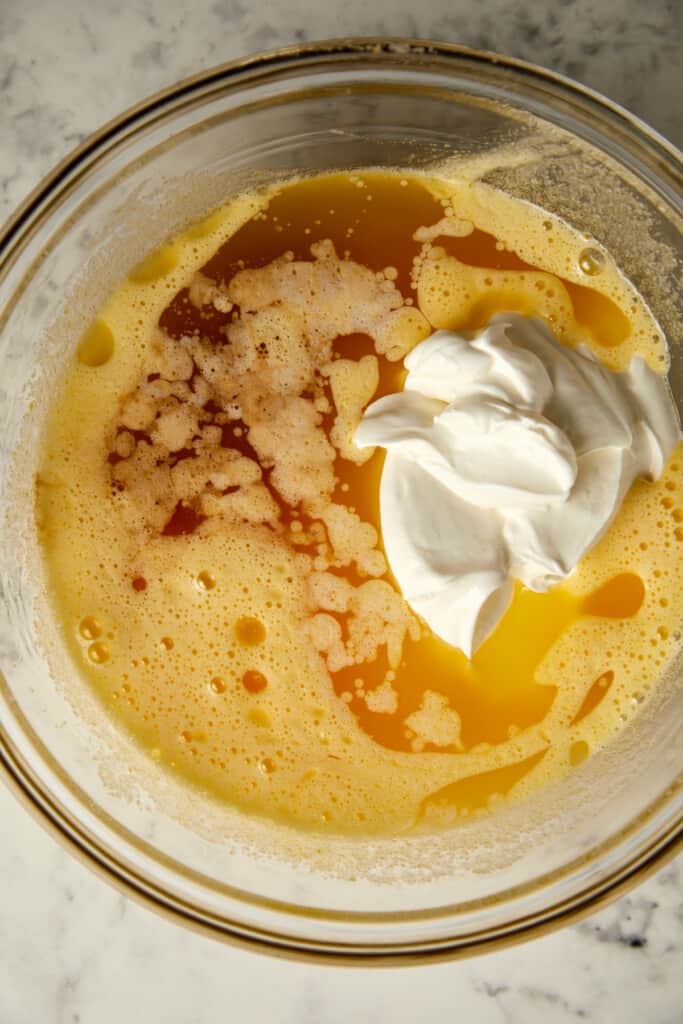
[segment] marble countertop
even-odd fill
[[[175,1024],[211,1024],[224,1020],[302,1024],[335,1024],[351,1020],[401,1024],[416,1020],[486,1024],[564,1024],[569,1021],[674,1024],[683,1020],[683,860],[671,863],[625,898],[583,922],[528,944],[460,963],[387,971],[325,968],[270,959],[229,948],[180,929],[117,894],[63,851],[0,785],[0,1024],[117,1024],[126,1019]],[[683,113],[680,102],[680,49],[683,38],[683,6],[676,0],[614,0],[609,5],[587,0],[488,0],[477,5],[465,0],[377,0],[330,0],[314,5],[308,0],[129,0],[0,0],[0,219],[8,214],[45,172],[91,130],[143,96],[204,67],[257,50],[299,40],[351,34],[411,35],[465,43],[528,58],[579,79],[633,110],[678,145],[683,145]]]

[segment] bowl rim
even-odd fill
[[[114,858],[78,826],[22,764],[0,728],[0,775],[36,820],[80,861],[120,891],[171,920],[226,943],[280,957],[332,964],[380,966],[412,965],[460,958],[500,948],[550,932],[591,914],[652,874],[683,849],[683,819],[674,822],[631,861],[617,866],[605,879],[553,905],[479,934],[456,938],[373,946],[349,945],[276,934],[228,921],[215,922],[146,882]],[[447,63],[462,60],[511,71],[599,110],[619,132],[638,135],[638,142],[683,192],[683,153],[649,125],[618,104],[566,76],[526,61],[462,45],[421,39],[370,36],[334,38],[279,47],[216,65],[161,89],[120,113],[88,136],[43,177],[0,228],[0,279],[4,276],[32,236],[46,208],[51,208],[79,175],[100,160],[110,144],[120,143],[128,132],[134,133],[156,112],[194,92],[226,81],[252,83],[287,69],[305,68],[334,59],[367,59],[391,63],[399,60],[411,69],[436,60]]]
[[[376,967],[418,966],[453,961],[500,950],[550,934],[569,924],[576,923],[605,907],[657,872],[683,851],[683,824],[675,824],[666,836],[640,855],[637,860],[606,879],[555,905],[493,929],[462,938],[377,945],[348,945],[321,940],[309,940],[225,921],[213,921],[181,901],[152,886],[93,842],[84,830],[79,829],[22,769],[18,762],[9,759],[7,746],[0,735],[0,777],[33,819],[68,853],[118,892],[176,925],[236,948],[298,962],[323,963],[328,966]]]
[[[283,65],[291,65],[299,61],[309,64],[318,59],[371,56],[381,59],[413,58],[464,58],[484,65],[501,67],[520,72],[541,83],[545,82],[591,102],[611,115],[622,127],[637,131],[652,148],[659,148],[674,165],[667,164],[668,170],[683,184],[683,152],[659,132],[626,108],[597,91],[563,74],[534,63],[488,50],[422,38],[383,36],[347,36],[293,44],[246,55],[183,78],[149,95],[121,112],[90,133],[64,156],[35,186],[0,226],[0,271],[7,258],[3,251],[13,242],[25,220],[37,211],[42,203],[85,159],[94,154],[103,143],[162,106],[170,99],[178,99],[199,87],[240,75],[247,79]]]

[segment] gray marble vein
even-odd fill
[[[490,1024],[636,1024],[681,1024],[683,1013],[683,863],[674,862],[617,903],[581,923],[531,943],[460,963],[390,971],[338,970],[271,960],[222,946],[175,927],[117,894],[65,853],[32,820],[5,789],[0,786],[0,1024],[117,1024],[126,1020],[189,1024],[214,1024],[225,1020],[293,1024],[401,1024],[415,1021]],[[476,4],[466,0],[377,0],[332,0],[313,5],[310,0],[101,0],[0,0],[0,217],[6,216],[48,170],[92,129],[146,95],[204,67],[263,48],[301,40],[349,34],[411,35],[476,45],[534,61],[574,77],[630,108],[677,144],[683,144],[680,55],[683,38],[683,5],[677,0],[614,0],[609,4],[586,0],[490,0]]]

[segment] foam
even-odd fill
[[[508,195],[476,179],[481,170],[477,165],[450,169],[451,180],[440,185],[458,218],[472,222],[477,228],[495,235],[501,247],[517,254],[522,260],[575,285],[588,286],[616,304],[630,323],[630,331],[616,350],[607,351],[590,331],[578,330],[583,340],[612,370],[626,370],[634,354],[640,354],[657,372],[665,372],[669,362],[665,337],[643,298],[630,281],[624,277],[605,248],[593,236],[578,233],[561,218],[528,202]],[[569,336],[565,317],[558,315],[551,325]],[[493,287],[484,282],[491,274],[485,270],[473,276],[487,289]],[[536,280],[532,275],[530,280],[521,282],[525,293],[535,288]],[[513,287],[520,284],[518,273],[506,271]],[[558,284],[557,298],[561,302],[566,288],[555,280],[550,288]],[[592,272],[587,275],[584,268],[588,259]],[[577,327],[573,317],[568,321],[574,331]],[[422,286],[428,291],[430,285],[425,281]],[[553,302],[548,311],[554,316]]]
[[[364,733],[345,701],[333,689],[329,672],[351,670],[371,712],[391,716],[397,700],[390,673],[400,668],[406,641],[418,639],[421,628],[389,580],[376,529],[334,499],[338,453],[360,464],[349,442],[358,415],[377,387],[377,359],[397,360],[430,331],[436,314],[422,295],[443,259],[423,259],[417,309],[406,305],[391,278],[337,257],[331,244],[319,243],[305,262],[284,257],[262,270],[240,271],[225,291],[196,273],[220,243],[268,200],[266,194],[238,199],[208,225],[168,244],[161,259],[149,259],[107,301],[98,318],[115,340],[110,358],[71,364],[49,421],[38,485],[39,524],[55,603],[72,656],[114,715],[131,729],[151,755],[193,782],[240,807],[307,827],[362,834],[404,831],[414,826],[429,795],[454,783],[546,752],[517,786],[520,793],[566,772],[578,742],[595,751],[635,712],[676,647],[683,593],[677,550],[680,506],[676,457],[658,484],[637,483],[612,530],[573,575],[568,591],[579,598],[618,572],[637,572],[647,584],[647,598],[637,616],[637,629],[620,620],[581,618],[571,624],[540,665],[538,682],[563,681],[546,720],[496,745],[482,744],[461,753],[458,717],[439,694],[426,690],[420,708],[405,718],[414,754],[381,746]],[[586,242],[547,214],[481,187],[441,184],[459,217],[496,234],[524,258],[552,272],[584,284],[577,262]],[[241,310],[226,331],[231,344],[218,352],[195,337],[171,344],[156,327],[159,315],[179,288],[189,282],[194,304]],[[636,349],[662,369],[664,342],[646,307],[605,255],[599,287],[629,313],[633,335],[610,354],[626,363]],[[574,727],[570,724],[590,685],[603,668],[606,650],[617,681],[596,710]],[[357,360],[333,359],[333,338],[358,331],[374,338],[375,354]],[[194,534],[167,537],[162,532],[179,501],[191,503],[203,519]],[[221,448],[219,432],[246,422],[252,455]],[[389,668],[376,688],[363,690],[364,666],[383,651]],[[562,306],[557,321],[594,343]],[[491,288],[480,280],[490,272],[465,273],[468,289]],[[203,409],[211,398],[223,411],[204,418]],[[175,462],[171,455],[190,446],[195,457]],[[450,267],[451,278],[463,281],[463,269]],[[107,450],[121,459],[110,467]]]

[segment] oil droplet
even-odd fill
[[[161,638],[160,645],[164,650],[169,651],[174,647],[174,640],[170,637],[165,636]]]
[[[137,576],[132,579],[132,587],[136,592],[140,592],[144,591],[147,587],[147,582],[145,578],[141,576]]]
[[[96,664],[103,664],[110,658],[110,650],[107,644],[101,641],[96,641],[89,646],[88,651],[88,655],[91,661]]]
[[[259,765],[259,769],[261,773],[265,775],[272,774],[275,769],[275,766],[273,762],[270,758],[265,758],[260,761]]]
[[[111,330],[103,320],[96,319],[85,332],[82,337],[77,350],[77,358],[83,365],[94,368],[102,366],[110,360],[114,351],[114,337]]]
[[[601,273],[604,268],[605,263],[605,259],[602,253],[598,250],[594,248],[585,248],[579,255],[578,261],[579,267],[583,273],[589,276],[595,276]]]
[[[180,741],[184,744],[190,743],[192,740],[192,733],[188,730],[184,730],[180,735]]]
[[[225,692],[226,688],[226,684],[224,680],[220,677],[216,676],[217,677],[212,678],[209,684],[210,688],[213,692],[217,694],[221,694]]]
[[[172,246],[166,245],[150,254],[137,264],[129,273],[129,278],[132,282],[142,284],[151,282],[165,276],[176,266],[178,258],[176,251]]]
[[[571,744],[569,751],[569,759],[572,766],[577,766],[587,759],[589,752],[589,746],[585,741],[580,740]]]
[[[250,669],[245,672],[242,678],[242,684],[247,691],[254,694],[263,691],[267,686],[267,679],[263,673],[258,670]]]
[[[88,616],[83,618],[79,625],[79,632],[82,638],[86,640],[91,641],[98,639],[102,634],[103,630],[102,626],[98,619],[92,616]]]
[[[210,572],[204,570],[198,574],[196,582],[199,589],[207,591],[213,589],[216,585],[216,580]]]
[[[262,622],[255,617],[245,616],[238,620],[235,626],[235,633],[237,638],[240,643],[246,646],[254,646],[264,642],[266,635],[266,631]]]

